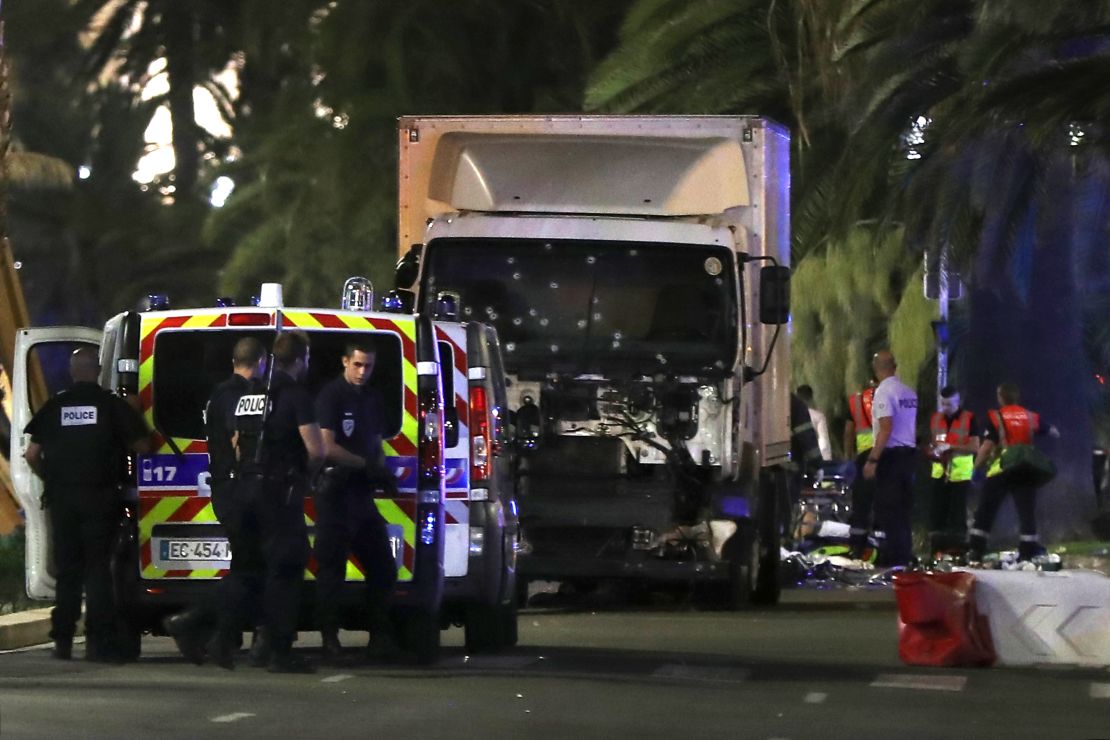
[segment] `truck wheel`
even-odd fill
[[[743,520],[738,523],[738,530],[724,547],[723,554],[729,565],[729,576],[722,600],[725,608],[739,610],[750,608],[754,603],[755,582],[757,581],[760,561],[758,557],[759,544],[755,525],[749,520]]]
[[[780,553],[784,523],[782,513],[788,509],[788,494],[784,471],[776,470],[761,475],[761,480],[756,523],[757,543],[753,555],[757,563],[756,573],[752,579],[752,603],[758,605],[773,605],[778,603],[781,594],[780,567]]]
[[[482,604],[471,604],[467,609],[464,626],[466,650],[474,653],[497,651],[515,646],[518,640],[518,617],[515,603],[494,605]]]
[[[438,615],[426,609],[418,608],[406,612],[401,632],[403,647],[415,654],[417,663],[426,666],[438,662],[440,650],[440,627]]]

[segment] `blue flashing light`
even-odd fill
[[[434,510],[429,510],[424,512],[421,519],[420,536],[420,542],[424,545],[432,545],[435,541],[436,514]]]
[[[146,311],[166,310],[169,309],[170,305],[169,297],[165,294],[148,294],[146,302]]]
[[[230,307],[234,307],[237,305],[236,301],[233,297],[224,296],[216,298],[216,306],[221,308]]]
[[[397,291],[390,291],[381,299],[381,307],[382,311],[399,313],[404,312],[404,301],[401,296]]]

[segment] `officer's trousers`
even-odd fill
[[[986,545],[986,541],[1000,507],[1007,495],[1012,495],[1019,520],[1020,541],[1019,546],[1019,559],[1024,560],[1030,559],[1039,552],[1036,516],[1036,487],[1015,479],[1005,474],[988,477],[984,483],[980,502],[973,520],[973,528],[969,542],[969,548],[981,555]]]
[[[51,614],[53,639],[67,641],[73,638],[81,611],[82,590],[86,599],[86,633],[90,645],[110,651],[114,649],[115,609],[110,565],[112,548],[118,530],[121,512],[121,503],[118,491],[112,487],[54,489],[47,492],[52,529],[54,561],[57,572],[55,606]]]
[[[870,449],[857,455],[855,462],[855,476],[853,480],[851,492],[851,509],[849,517],[850,534],[849,542],[853,555],[861,557],[868,543],[868,536],[872,529],[872,521],[875,486],[875,481],[866,479],[863,474],[863,468],[871,452]]]
[[[369,608],[371,619],[381,618],[386,597],[396,581],[396,565],[384,520],[374,504],[371,490],[338,487],[331,490],[320,491],[315,495],[316,525],[315,555],[318,567],[315,615],[319,629],[326,634],[335,632],[342,626],[340,622],[348,555],[354,555],[365,574],[364,604]]]
[[[951,547],[962,547],[967,535],[967,500],[971,485],[970,481],[953,482],[942,478],[932,479],[929,519],[930,555]]]
[[[261,602],[263,624],[267,629],[274,651],[278,653],[288,651],[296,635],[304,570],[308,557],[308,547],[301,488],[286,479],[249,476],[239,480],[221,518],[228,533],[232,549],[231,569],[220,585],[221,611],[219,625],[220,638],[233,645],[252,616],[251,604]]]
[[[885,546],[880,547],[879,563],[888,566],[907,565],[913,557],[912,540],[912,528],[913,490],[916,462],[916,449],[911,447],[894,447],[883,450],[876,467],[875,484],[875,511],[877,523],[885,534]]]

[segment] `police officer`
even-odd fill
[[[312,672],[312,665],[292,652],[299,616],[303,572],[309,552],[304,517],[304,494],[308,480],[323,459],[323,447],[311,397],[301,382],[309,365],[309,337],[301,331],[280,332],[273,345],[270,387],[256,381],[236,401],[232,414],[233,442],[236,458],[235,508],[230,518],[237,521],[238,539],[245,554],[253,558],[260,552],[265,570],[265,585],[262,597],[263,624],[270,644],[270,672]],[[233,547],[231,571],[221,586],[221,611],[217,633],[208,650],[220,666],[234,667],[234,653],[249,615],[248,603],[251,593],[246,573],[235,564],[240,555]]]
[[[989,534],[999,508],[1007,495],[1012,495],[1019,519],[1019,560],[1028,560],[1041,553],[1037,531],[1035,500],[1037,486],[1021,474],[1003,473],[1000,462],[1001,452],[1007,447],[1023,445],[1032,446],[1034,437],[1042,431],[1040,415],[1020,405],[1020,391],[1014,383],[1004,382],[997,387],[998,408],[988,411],[988,420],[983,429],[983,441],[976,456],[975,465],[977,475],[987,470],[980,503],[974,517],[968,540],[968,561],[981,562]],[[1055,426],[1049,426],[1047,431],[1050,436],[1058,437],[1059,433]]]
[[[99,367],[96,349],[83,346],[72,353],[68,367],[74,385],[47,401],[24,429],[32,437],[24,456],[33,471],[45,481],[44,503],[49,510],[53,533],[54,560],[57,568],[56,601],[52,614],[53,657],[68,660],[72,654],[72,642],[81,608],[82,588],[86,597],[86,660],[114,662],[123,658],[122,647],[115,642],[116,619],[110,571],[111,550],[119,524],[123,501],[121,489],[127,450],[142,454],[149,450],[147,431],[141,417],[123,401],[98,385]]]
[[[215,388],[206,406],[204,416],[208,448],[211,500],[215,514],[225,530],[233,557],[229,576],[220,583],[215,600],[207,599],[193,608],[165,619],[162,626],[174,639],[182,655],[198,665],[206,660],[207,644],[212,637],[218,616],[218,606],[228,589],[241,589],[252,597],[245,600],[250,604],[257,604],[263,592],[265,561],[256,527],[244,526],[250,500],[236,491],[238,465],[233,437],[235,430],[235,410],[239,399],[261,383],[266,369],[266,350],[260,341],[252,337],[244,337],[235,344],[232,354],[232,375]],[[268,643],[263,627],[256,636],[256,643],[252,648],[252,663],[257,664],[268,658]]]
[[[906,566],[913,559],[911,517],[913,505],[913,492],[916,440],[915,432],[917,403],[917,394],[897,377],[895,358],[889,350],[882,350],[873,356],[872,367],[879,384],[875,391],[872,408],[873,418],[877,424],[874,442],[863,469],[865,478],[876,480],[875,511],[877,522],[885,534],[885,543],[880,548],[880,563],[889,566]]]
[[[397,491],[391,473],[386,469],[382,444],[384,407],[380,392],[368,383],[374,369],[377,352],[370,338],[349,341],[342,358],[343,372],[320,391],[316,406],[329,468],[315,496],[317,536],[314,549],[318,566],[316,616],[322,634],[324,658],[331,663],[340,659],[342,649],[338,637],[340,613],[348,554],[353,552],[365,571],[365,597],[371,636],[366,655],[372,659],[390,659],[400,652],[387,609],[387,599],[396,579],[396,567],[385,522],[374,503],[374,490],[384,488],[389,494]]]
[[[974,414],[962,407],[960,395],[954,386],[948,385],[940,390],[937,410],[930,419],[930,436],[929,455],[932,461],[931,470],[932,483],[929,516],[929,555],[933,556],[954,546],[963,547],[967,532],[967,509],[968,493],[971,489],[975,455],[979,446],[979,431]]]
[[[875,388],[873,383],[848,398],[849,418],[845,425],[843,444],[846,458],[854,459],[855,473],[851,488],[851,508],[849,518],[849,535],[850,557],[863,560],[867,550],[868,536],[871,531],[875,484],[873,479],[865,478],[863,470],[874,443],[872,424],[872,407]]]

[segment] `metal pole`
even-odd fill
[[[938,302],[939,306],[939,319],[946,327],[948,320],[949,287],[948,282],[948,251],[946,246],[940,250],[939,265],[939,278],[938,282],[939,288]],[[938,344],[937,395],[940,396],[940,390],[948,384],[948,343],[938,336]]]

